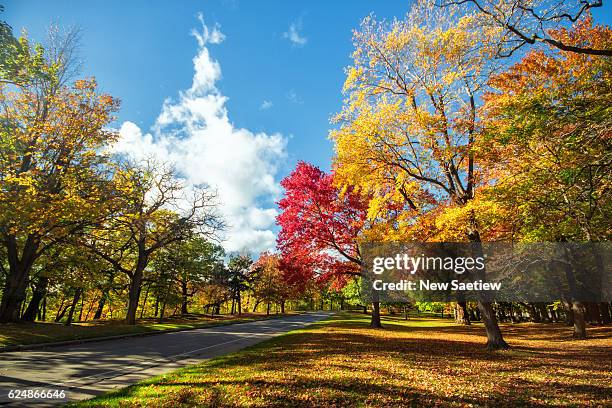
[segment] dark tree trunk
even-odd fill
[[[270,313],[270,303],[268,300],[267,304],[266,315],[269,315]]]
[[[380,303],[378,302],[372,302],[372,310],[370,327],[373,328],[382,328],[382,326],[380,316]]]
[[[69,304],[65,306],[64,307],[65,299],[62,299],[62,301],[58,309],[58,311],[54,320],[56,323],[60,321],[62,319],[66,312],[69,306]]]
[[[129,298],[128,307],[126,315],[126,323],[130,325],[136,325],[136,315],[141,291],[144,272],[147,262],[146,258],[141,256],[137,264],[133,274],[131,278],[129,289]]]
[[[101,319],[103,312],[104,307],[106,302],[107,294],[103,292],[101,298],[98,303],[98,306],[93,318],[94,320],[98,320]]]
[[[85,296],[84,293],[82,293],[81,298],[81,304],[79,312],[79,322],[82,322],[83,313],[84,305],[84,300]]]
[[[241,297],[241,291],[239,288],[237,291],[237,301],[238,315],[241,316],[242,314]]]
[[[550,323],[550,318],[548,314],[548,310],[547,309],[546,304],[542,303],[538,303],[537,306],[539,313],[540,314],[542,323]]]
[[[285,314],[285,300],[282,300],[280,303],[281,310],[281,314]]]
[[[182,298],[181,305],[181,314],[184,315],[188,314],[188,290],[187,283],[184,279],[181,283],[181,300]]]
[[[253,313],[256,312],[257,308],[261,301],[260,300],[256,300],[255,304],[253,308]]]
[[[562,302],[565,312],[565,324],[568,326],[573,326],[574,324],[574,317],[572,303],[564,299],[563,298]]]
[[[49,279],[45,277],[40,277],[33,291],[32,297],[27,308],[21,318],[23,321],[33,322],[39,313],[40,305],[42,301],[46,296]]]
[[[4,243],[7,251],[6,255],[9,267],[4,286],[0,303],[0,322],[14,322],[19,320],[20,314],[20,308],[26,297],[26,293],[29,275],[33,264],[37,256],[39,245],[38,239],[32,235],[28,236],[24,245],[20,260],[17,239],[13,234],[5,237]]]
[[[600,312],[599,305],[596,303],[589,302],[585,305],[587,309],[587,320],[589,323],[596,324],[603,324]]]
[[[166,306],[166,300],[164,297],[160,311],[158,322],[161,323],[162,323],[164,318]]]
[[[73,299],[70,305],[69,311],[67,319],[65,323],[66,326],[70,326],[73,320],[74,313],[80,297],[82,293],[82,289],[78,288],[80,289],[76,289],[74,294]]]
[[[606,302],[602,302],[600,303],[599,304],[600,311],[602,318],[602,323],[605,324],[610,324],[612,321],[609,309],[609,304]]]
[[[46,295],[43,299],[42,308],[41,312],[42,312],[41,316],[39,320],[44,321],[42,322],[46,321],[47,302],[47,299]]]
[[[148,297],[151,285],[152,284],[148,284],[146,288],[145,294],[141,308],[140,318],[141,320],[144,316],[144,315],[146,308]]]

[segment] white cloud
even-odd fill
[[[290,24],[288,31],[283,33],[283,38],[287,39],[291,42],[293,46],[302,47],[307,43],[308,39],[299,32],[302,30],[302,20],[298,19]]]
[[[273,103],[271,101],[265,100],[264,100],[260,106],[260,110],[267,110],[273,107]]]
[[[275,235],[272,229],[277,212],[273,203],[279,197],[281,190],[276,178],[277,166],[286,156],[286,138],[279,134],[255,133],[247,129],[235,127],[229,119],[226,103],[228,99],[216,88],[216,83],[221,77],[220,63],[211,57],[207,44],[219,44],[225,37],[216,25],[211,29],[206,26],[200,13],[198,17],[202,23],[202,30],[191,32],[198,42],[198,52],[193,59],[194,73],[191,88],[179,92],[177,99],[166,98],[150,134],[144,132],[134,123],[125,121],[120,128],[121,137],[114,150],[119,153],[126,153],[138,160],[149,157],[172,163],[190,185],[207,184],[216,189],[222,204],[221,210],[229,227],[225,237],[224,246],[229,252],[246,250],[256,252],[272,249],[275,243]]]

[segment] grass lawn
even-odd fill
[[[138,320],[136,326],[126,325],[124,321],[114,320],[80,323],[75,323],[69,327],[59,323],[18,323],[0,324],[0,348],[9,346],[22,345],[71,340],[77,340],[136,333],[158,332],[167,330],[195,328],[213,325],[252,321],[268,317],[264,314],[258,314],[248,313],[241,317],[226,315],[212,317],[203,315],[191,315],[165,318],[163,323],[158,323],[156,319],[144,319]],[[276,317],[280,315],[270,315],[270,317]]]
[[[571,330],[561,325],[539,324],[503,325],[502,329],[513,349],[508,351],[489,352],[484,349],[484,328],[477,324],[469,327],[457,326],[445,319],[422,318],[405,321],[388,317],[384,319],[385,330],[369,329],[367,316],[347,313],[265,342],[245,350],[142,382],[126,389],[75,405],[79,407],[115,406],[126,407],[186,407],[199,406],[232,407],[252,406],[259,407],[329,407],[352,406],[377,407],[440,406],[480,406],[499,407],[532,406],[612,406],[612,327],[590,328],[590,340],[570,341]]]

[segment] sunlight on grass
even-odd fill
[[[314,407],[349,406],[404,407],[413,405],[420,406],[539,406],[552,404],[561,406],[610,405],[612,392],[608,374],[612,366],[612,328],[591,328],[592,339],[576,342],[569,340],[567,328],[561,325],[503,325],[513,349],[506,352],[488,352],[483,348],[484,330],[480,325],[458,326],[446,320],[431,318],[412,318],[406,321],[396,317],[384,318],[385,330],[370,329],[368,315],[343,314],[304,329],[288,333],[245,350],[148,380],[115,393],[75,405],[79,407],[110,406],[166,406],[171,407],[190,406],[253,407],[295,406]]]

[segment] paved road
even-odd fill
[[[203,360],[233,352],[283,333],[300,328],[328,317],[329,313],[319,312],[275,319],[141,337],[136,337],[48,348],[43,350],[0,353],[0,406],[52,406],[71,400],[85,399],[114,389],[123,387],[148,377],[168,372],[182,366],[199,362]],[[67,396],[63,399],[29,400],[16,401],[8,396],[10,390],[28,390],[63,390]]]

